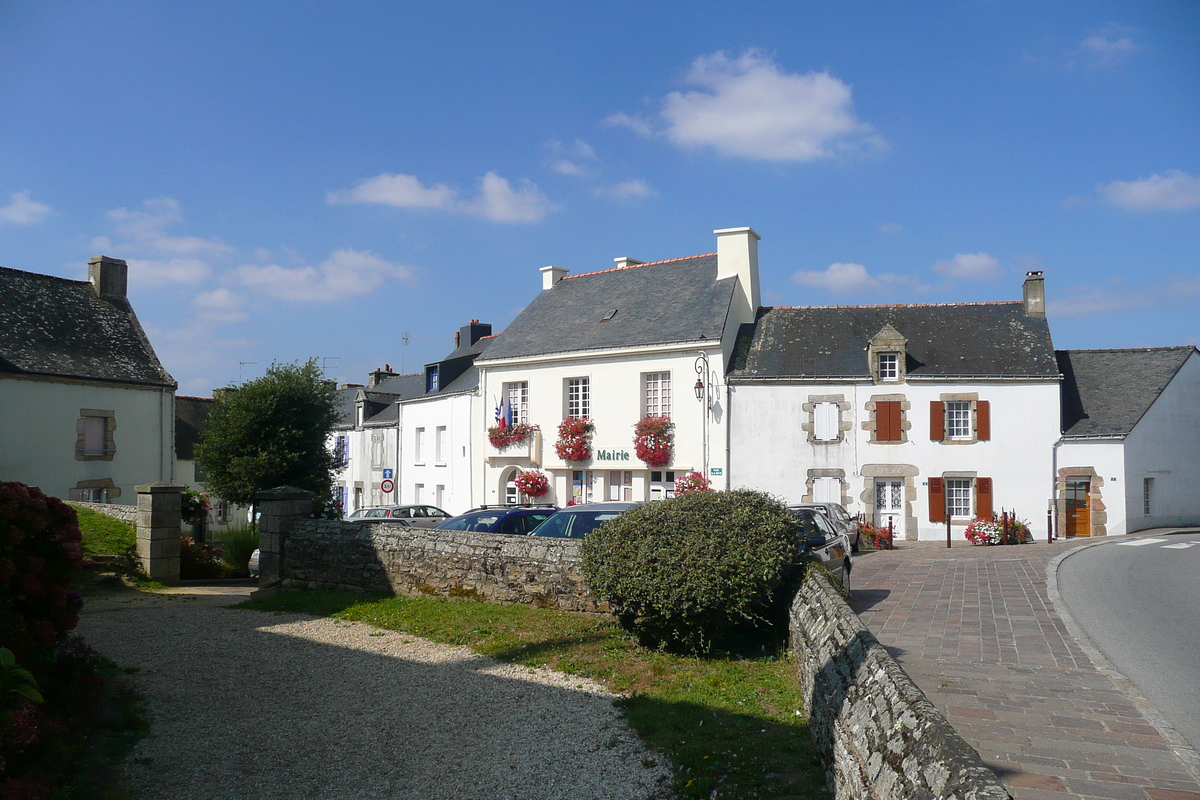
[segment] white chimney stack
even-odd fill
[[[546,266],[539,269],[543,276],[542,285],[543,291],[552,289],[554,285],[566,275],[569,269],[553,266]]]
[[[753,321],[760,303],[758,252],[758,243],[761,237],[751,228],[747,227],[714,230],[717,237],[717,280],[733,277],[737,277],[746,302],[748,306],[744,321]]]
[[[1035,318],[1046,318],[1044,278],[1042,271],[1028,271],[1023,286],[1023,294],[1024,308],[1026,315]]]
[[[127,282],[128,270],[127,263],[123,260],[111,258],[103,255],[97,255],[89,260],[89,279],[92,284],[97,295],[102,298],[114,298],[125,299],[127,295]]]
[[[617,269],[622,269],[640,265],[644,263],[644,262],[628,257],[618,257],[614,259]]]

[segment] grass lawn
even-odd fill
[[[82,534],[82,545],[85,552],[96,555],[123,555],[130,548],[136,546],[136,530],[134,526],[87,508],[74,507],[77,514],[79,527]]]
[[[296,611],[357,621],[446,643],[463,645],[502,661],[549,668],[594,679],[627,697],[617,702],[643,740],[670,758],[677,768],[676,789],[681,796],[710,798],[827,797],[821,756],[799,711],[804,707],[794,662],[778,653],[732,654],[695,658],[644,649],[607,617],[512,605],[495,605],[466,600],[403,597],[373,598],[336,592],[292,592],[240,605],[263,611]]]

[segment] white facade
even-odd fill
[[[0,467],[0,480],[19,481],[40,488],[44,493],[66,499],[135,504],[137,484],[174,480],[174,389],[163,387],[106,385],[77,380],[4,375],[0,379]]]
[[[335,500],[342,501],[345,516],[364,506],[397,504],[395,492],[387,493],[382,492],[385,470],[391,470],[393,482],[399,466],[399,432],[395,423],[390,421],[382,424],[367,424],[335,431],[330,440],[331,451],[344,453],[344,466],[334,477]]]
[[[1125,446],[1119,438],[1096,438],[1061,441],[1055,449],[1056,472],[1059,476],[1056,495],[1059,499],[1058,533],[1063,536],[1123,535],[1129,532],[1126,510],[1126,475]],[[1074,481],[1086,484],[1087,506],[1089,510],[1088,523],[1083,532],[1072,527],[1068,519],[1068,485]],[[1152,527],[1154,525],[1143,525],[1139,528]]]
[[[453,515],[464,513],[476,505],[473,489],[473,448],[487,441],[483,435],[472,441],[472,420],[476,415],[475,409],[482,406],[478,392],[469,391],[460,393],[405,400],[400,403],[400,465],[398,473],[399,503],[422,503],[435,506]]]
[[[954,383],[910,380],[896,383],[740,383],[732,387],[730,412],[731,470],[735,487],[763,490],[792,503],[828,500],[842,502],[850,512],[885,526],[890,517],[898,536],[935,540],[945,538],[945,523],[930,508],[930,478],[962,482],[972,513],[952,516],[952,537],[960,540],[978,505],[979,478],[990,478],[993,511],[1010,510],[1029,523],[1036,537],[1046,535],[1046,510],[1054,492],[1054,442],[1059,438],[1059,384],[1055,381]],[[990,432],[981,442],[975,429],[960,439],[935,440],[931,435],[931,402],[977,404],[987,401]],[[901,422],[900,441],[876,441],[873,416],[876,401],[900,403]],[[817,418],[823,412],[834,412],[836,430],[829,430],[830,420]],[[831,489],[839,496],[820,496]]]

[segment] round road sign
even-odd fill
[[[388,494],[392,493],[395,487],[393,479],[386,479],[381,482],[380,488],[383,493]]]

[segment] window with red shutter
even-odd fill
[[[945,522],[945,501],[944,482],[942,478],[938,477],[931,477],[928,481],[929,517],[931,522]]]
[[[930,437],[932,441],[943,441],[945,437],[944,404],[942,401],[931,401],[930,406]]]
[[[976,502],[976,509],[975,514],[976,518],[991,519],[993,512],[993,506],[992,479],[984,477],[975,478]]]
[[[976,437],[977,441],[986,441],[990,440],[990,406],[989,401],[980,400],[976,402]]]
[[[876,406],[876,441],[884,442],[901,441],[901,410],[900,403],[896,401],[877,401]]]

